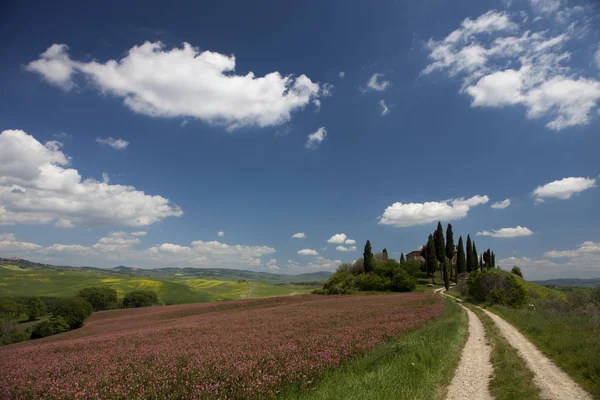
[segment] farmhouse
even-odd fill
[[[423,246],[419,247],[421,248],[412,251],[405,256],[406,260],[414,260],[422,262],[426,261],[425,260],[421,253]]]

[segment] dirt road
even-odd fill
[[[514,327],[495,314],[483,309],[486,314],[490,316],[500,330],[502,334],[514,348],[518,350],[520,356],[525,360],[528,367],[535,375],[534,380],[535,384],[541,389],[541,397],[544,399],[563,400],[591,400],[592,396],[587,393],[564,372],[542,353],[523,335]]]
[[[463,351],[459,365],[448,389],[447,400],[469,400],[473,399],[484,400],[493,399],[489,389],[489,381],[493,371],[492,365],[490,361],[491,351],[491,346],[486,342],[484,328],[478,317],[471,311],[464,307],[462,308],[468,313],[469,336]]]

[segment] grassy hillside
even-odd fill
[[[103,286],[115,288],[121,298],[125,293],[138,289],[150,289],[157,292],[161,301],[167,304],[176,304],[239,299],[303,293],[308,293],[314,287],[290,284],[280,285],[274,285],[258,282],[207,279],[191,277],[154,277],[123,274],[97,269],[83,269],[23,268],[13,265],[0,265],[0,297],[15,296],[42,296],[63,297],[75,295],[81,288],[95,286]]]

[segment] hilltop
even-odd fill
[[[554,279],[538,281],[531,281],[534,283],[540,285],[549,287],[550,286],[566,286],[589,287],[594,287],[600,284],[600,278],[585,279],[571,278],[562,278],[560,279]]]

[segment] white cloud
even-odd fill
[[[60,150],[61,144],[55,141],[47,142],[45,146],[22,130],[5,130],[0,135],[0,225],[29,224],[45,224],[54,223],[59,227],[68,227],[86,225],[147,226],[170,216],[181,216],[183,213],[179,207],[171,204],[168,199],[157,195],[149,195],[130,186],[108,184],[107,175],[102,182],[91,179],[83,179],[77,170],[70,168],[70,159]]]
[[[308,135],[308,137],[305,147],[311,149],[317,149],[323,141],[327,136],[327,131],[324,127],[320,127],[317,131]]]
[[[532,231],[526,227],[518,226],[514,228],[503,228],[496,230],[477,232],[476,236],[489,236],[497,238],[510,238],[527,236],[534,235]]]
[[[106,138],[102,138],[98,137],[97,139],[96,137],[96,142],[100,144],[105,144],[110,146],[118,150],[122,150],[126,149],[129,144],[129,142],[120,138],[116,139],[111,137]]]
[[[592,178],[574,177],[570,177],[551,182],[542,186],[538,186],[533,192],[532,195],[535,199],[537,203],[544,202],[544,199],[549,198],[554,198],[564,200],[570,199],[573,195],[592,188],[596,188],[596,179]]]
[[[316,250],[310,249],[302,249],[297,252],[298,255],[307,255],[318,256],[318,252]]]
[[[594,61],[597,68],[600,69],[600,47],[595,51],[594,56]]]
[[[280,270],[280,268],[277,264],[277,261],[274,257],[267,262],[266,267],[268,270],[275,271]]]
[[[357,243],[356,242],[354,239],[346,239],[344,243],[349,245],[353,245]]]
[[[147,232],[143,231],[139,231],[135,232],[132,232],[131,235],[138,237],[143,237],[147,235]]]
[[[329,243],[336,244],[342,244],[346,241],[347,237],[347,235],[343,233],[338,233],[329,238],[327,242]]]
[[[384,79],[384,75],[380,73],[376,73],[372,75],[367,84],[367,87],[373,90],[378,91],[384,91],[389,87],[391,86],[391,82]]]
[[[301,232],[299,232],[294,234],[293,233],[292,238],[301,239],[305,239],[307,237],[305,233]]]
[[[381,100],[380,100],[379,104],[381,108],[381,115],[383,116],[387,115],[390,111],[388,107],[385,103],[385,100],[383,99]]]
[[[407,227],[435,222],[441,220],[447,221],[460,219],[465,217],[471,208],[478,205],[487,203],[490,199],[486,196],[481,196],[477,195],[467,199],[462,198],[449,200],[438,202],[412,203],[405,204],[398,201],[387,208],[379,219],[379,224],[386,225],[391,225],[397,227]]]
[[[166,49],[161,42],[146,42],[142,45],[132,47],[121,60],[110,60],[105,63],[95,61],[83,62],[72,60],[67,53],[68,47],[62,44],[54,44],[36,60],[26,66],[27,70],[39,74],[48,82],[69,91],[74,85],[73,77],[83,74],[100,92],[123,99],[125,105],[135,112],[155,117],[191,117],[215,124],[221,124],[233,129],[244,126],[273,126],[289,121],[293,112],[302,108],[319,96],[320,86],[305,76],[283,76],[277,71],[258,78],[251,71],[244,75],[236,74],[236,57],[209,51],[201,51],[184,42],[182,48]]]
[[[341,246],[341,245],[336,247],[336,250],[342,252],[352,252],[356,251],[356,246]]]
[[[530,0],[530,3],[533,10],[539,13],[546,14],[550,14],[556,12],[560,8],[562,4],[562,0]]]
[[[472,107],[489,107],[524,106],[529,119],[546,119],[548,128],[558,131],[569,127],[589,124],[600,97],[600,81],[582,76],[580,70],[574,70],[567,64],[571,59],[571,52],[563,50],[569,42],[584,33],[586,28],[574,23],[567,29],[557,28],[553,37],[551,30],[538,31],[524,28],[526,21],[515,23],[507,13],[492,10],[474,20],[465,19],[459,28],[440,40],[429,39],[427,46],[430,62],[423,71],[423,75],[437,71],[445,71],[450,77],[461,76],[463,81],[461,92],[472,97]],[[536,7],[551,12],[561,2],[545,0],[536,2]],[[567,22],[576,20],[571,12],[560,15]]]
[[[511,202],[510,199],[505,199],[505,200],[493,203],[491,206],[491,208],[498,209],[504,209],[510,206]]]
[[[148,248],[142,248],[139,232],[129,232],[117,231],[99,239],[95,244],[88,246],[73,244],[54,244],[46,247],[31,243],[17,241],[13,234],[0,237],[0,251],[9,256],[18,256],[54,262],[63,265],[80,265],[109,266],[118,263],[131,263],[140,264],[146,267],[185,266],[196,267],[208,267],[219,266],[229,268],[238,268],[242,266],[260,266],[260,257],[275,253],[275,249],[268,246],[229,245],[215,241],[195,241],[187,245],[168,243],[158,244]],[[267,263],[267,267],[274,269],[274,264]]]
[[[340,71],[338,74],[338,77],[342,79],[345,77],[345,73],[344,71]]]
[[[224,237],[224,235],[225,235],[223,231],[219,231],[217,235],[219,237]]]

